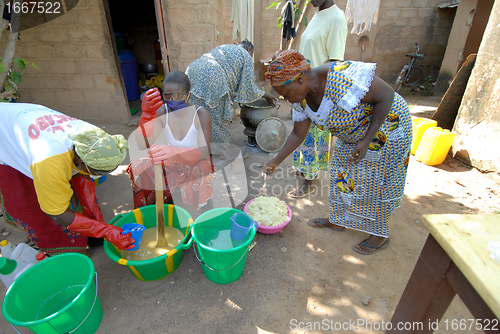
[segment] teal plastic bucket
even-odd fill
[[[233,222],[231,218],[235,213],[247,214],[239,210],[228,208],[216,208],[208,211],[202,214],[195,220],[191,230],[192,239],[195,243],[193,248],[198,259],[202,264],[202,268],[205,275],[210,281],[219,284],[226,284],[231,283],[239,279],[243,273],[250,245],[255,236],[257,229],[256,225],[252,226],[248,234],[243,239],[239,241],[231,239],[230,234]]]
[[[103,317],[103,310],[97,292],[97,278],[92,261],[85,255],[74,253],[67,253],[45,259],[25,271],[9,288],[3,300],[2,311],[4,317],[17,331],[21,332],[20,326],[40,334],[61,334],[65,333],[86,334],[95,333],[99,327]],[[96,279],[94,284],[94,274]]]

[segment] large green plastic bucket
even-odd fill
[[[210,281],[219,284],[226,284],[231,283],[239,279],[243,273],[250,245],[256,233],[257,227],[253,226],[245,238],[240,241],[231,241],[232,248],[227,242],[230,233],[232,222],[231,217],[238,212],[247,215],[239,210],[228,208],[216,208],[208,211],[200,215],[195,221],[191,230],[191,234],[197,247],[193,247],[195,254],[197,248],[199,255],[199,260],[202,264],[202,268],[205,275]],[[224,240],[224,247],[220,248],[218,240]]]
[[[74,253],[67,253],[45,259],[27,270],[11,285],[4,298],[2,308],[4,318],[19,330],[19,327],[24,327],[36,333],[45,334],[55,333],[59,334],[66,333],[84,334],[95,333],[99,327],[103,317],[103,312],[97,292],[97,287],[94,283],[94,266],[91,260],[85,255]]]
[[[121,258],[121,250],[112,244],[106,241],[104,243],[104,249],[108,257],[119,264],[127,266],[135,278],[144,281],[152,281],[159,280],[164,278],[177,269],[182,261],[184,250],[190,247],[190,243],[188,244],[190,237],[190,230],[193,220],[189,213],[181,207],[169,204],[164,204],[165,222],[165,226],[173,227],[181,231],[185,236],[181,243],[173,249],[165,254],[152,259],[137,261],[129,260]],[[149,205],[134,210],[124,215],[120,214],[111,220],[110,224],[121,227],[125,224],[132,223],[137,223],[143,225],[147,228],[156,227],[156,205]]]

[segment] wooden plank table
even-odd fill
[[[500,324],[498,320],[500,316],[500,264],[493,261],[487,248],[489,241],[500,242],[500,215],[469,215],[447,214],[422,215],[422,221],[430,233],[392,318],[386,333],[431,333],[435,330],[442,329],[450,331],[461,330],[477,330],[500,331]],[[447,319],[440,323],[439,322],[457,293],[476,319]]]

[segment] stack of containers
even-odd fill
[[[412,137],[411,154],[415,155],[416,152],[420,142],[426,130],[432,127],[437,127],[437,121],[425,118],[413,118],[412,121],[413,139]]]
[[[441,164],[445,159],[452,144],[455,137],[455,133],[437,126],[437,121],[425,118],[415,118],[412,120],[413,136],[411,149],[411,153],[415,155],[416,160],[430,166]]]
[[[6,240],[2,240],[0,243],[0,247],[2,252],[2,257],[0,257],[0,279],[7,288],[23,273],[28,269],[46,257],[44,253],[36,250],[24,243],[19,243],[14,249],[13,245]]]

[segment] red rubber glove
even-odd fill
[[[138,131],[144,136],[149,137],[152,133],[155,119],[157,115],[157,109],[163,105],[162,98],[158,88],[154,88],[150,89],[144,94],[141,107],[142,111],[141,117],[139,123],[139,127]]]
[[[82,207],[82,214],[87,217],[93,218],[100,222],[104,222],[103,215],[100,208],[99,204],[97,203],[95,191],[95,186],[94,182],[90,180],[83,177],[76,177],[72,179],[71,178],[70,183]]]
[[[200,160],[201,156],[201,151],[196,148],[184,148],[174,147],[167,145],[153,145],[148,152],[150,158],[153,164],[158,165],[163,163],[164,165],[169,166],[175,163],[186,165],[195,165]]]
[[[98,238],[105,237],[107,241],[112,243],[120,249],[130,249],[134,247],[135,240],[130,236],[132,236],[131,232],[124,235],[121,234],[123,230],[119,227],[102,222],[86,217],[79,213],[75,213],[75,217],[72,223],[68,227],[69,230],[80,233],[89,237]]]

